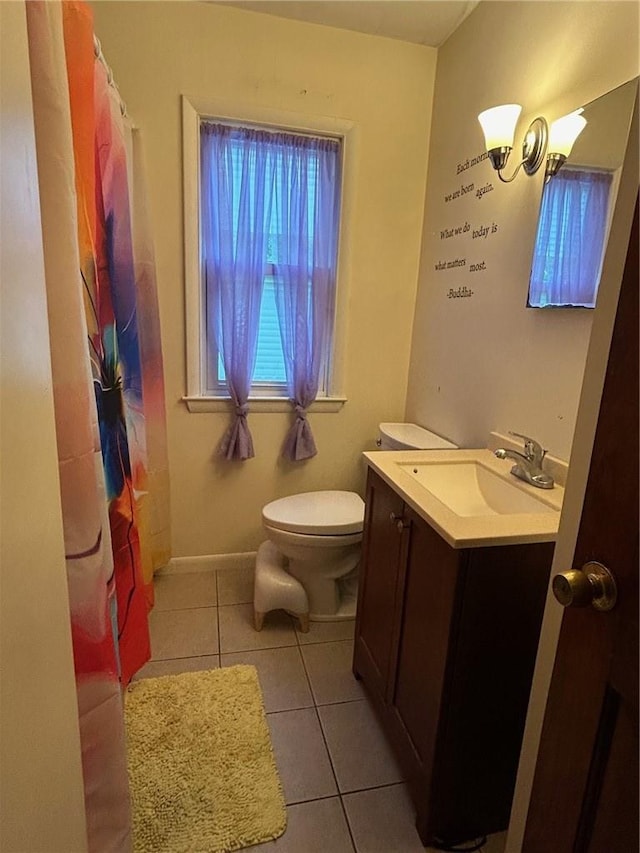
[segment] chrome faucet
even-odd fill
[[[507,449],[498,449],[493,453],[497,457],[503,459],[513,459],[516,463],[510,471],[513,475],[538,488],[549,489],[555,487],[553,478],[541,470],[542,462],[546,453],[538,442],[527,436],[509,431],[509,434],[525,440],[524,453]]]

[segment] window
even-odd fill
[[[529,307],[565,306],[594,308],[595,306],[609,222],[609,200],[613,176],[612,172],[564,168],[544,186],[533,259],[528,302]]]
[[[252,388],[257,390],[271,388],[277,396],[285,387],[286,377],[282,344],[279,328],[273,275],[267,274],[264,279],[259,322],[256,361],[252,378]],[[224,364],[220,352],[215,363],[216,371],[208,371],[207,388],[212,389],[212,393],[226,392]],[[211,366],[211,360],[207,363]]]
[[[336,367],[344,350],[345,324],[336,311],[339,224],[341,207],[343,140],[354,125],[335,119],[314,119],[252,107],[237,119],[210,119],[216,108],[198,107],[183,96],[186,325],[187,337],[187,395],[183,398],[190,411],[235,411],[235,417],[218,449],[228,459],[249,459],[255,454],[247,418],[250,411],[293,411],[296,416],[283,444],[282,455],[291,460],[307,459],[317,453],[306,410],[337,412],[346,400],[335,393],[343,376]],[[296,127],[295,131],[276,129],[276,125]],[[345,291],[341,289],[340,304],[346,305]]]
[[[203,122],[258,129],[275,134],[277,129],[295,136],[334,140],[339,146],[339,176],[336,182],[340,249],[337,253],[338,270],[334,270],[334,303],[331,307],[331,328],[317,398],[308,409],[313,413],[338,413],[345,403],[347,324],[349,297],[349,234],[352,228],[355,206],[354,185],[360,132],[355,124],[347,120],[233,102],[217,97],[200,99],[182,96],[185,299],[186,388],[182,400],[190,412],[231,412],[234,402],[228,390],[221,381],[226,377],[218,353],[211,354],[207,343],[208,307],[201,256],[201,172],[201,126]],[[260,357],[249,390],[250,421],[261,412],[291,412],[291,405],[280,376],[275,383],[266,383]],[[267,269],[260,311],[271,318],[271,332],[277,332],[277,342],[281,340],[274,281],[272,291]],[[261,322],[260,327],[263,333],[267,332],[269,325]],[[261,340],[258,346],[261,354],[267,344]]]
[[[303,134],[207,120],[200,120],[200,238],[202,303],[205,307],[203,345],[205,395],[294,397],[304,409],[318,396],[327,396],[335,301],[341,165],[341,142],[338,138]]]

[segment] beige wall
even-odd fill
[[[517,430],[537,437],[556,457],[569,458],[593,314],[587,310],[538,311],[525,308],[532,251],[544,170],[529,178],[522,172],[512,184],[502,184],[486,159],[457,176],[456,166],[483,152],[484,141],[476,116],[482,109],[513,101],[523,105],[514,152],[505,172],[511,176],[527,124],[541,112],[551,121],[638,74],[638,5],[624,2],[482,2],[439,51],[435,91],[422,254],[405,416],[467,446],[485,446],[489,430]],[[476,189],[490,183],[494,189],[478,199],[473,191],[445,203],[444,195],[472,182]],[[441,240],[441,230],[467,223],[472,227],[464,234]],[[436,262],[465,258],[466,267],[435,271]],[[473,240],[472,231],[495,222],[499,231]],[[465,286],[475,294],[469,298],[447,298],[448,290]],[[485,261],[486,270],[470,273],[470,264]]]
[[[323,488],[363,488],[362,450],[372,446],[380,420],[398,420],[403,416],[423,212],[430,113],[436,53],[434,49],[203,3],[94,2],[95,28],[131,116],[142,130],[149,172],[150,202],[156,245],[160,307],[166,372],[174,556],[229,553],[253,550],[262,540],[260,509],[268,501],[282,495]],[[254,413],[250,419],[257,457],[244,463],[222,463],[214,452],[228,422],[227,414],[189,414],[180,399],[185,392],[184,282],[183,269],[180,95],[195,99],[220,98],[272,109],[345,119],[357,125],[358,149],[354,181],[354,226],[348,235],[348,277],[338,285],[348,289],[344,372],[347,403],[341,412],[311,414],[319,455],[303,464],[285,464],[277,457],[291,417],[287,414]]]
[[[2,675],[0,785],[1,797],[0,848],[8,853],[82,853],[87,849],[76,693],[73,666],[57,462],[35,148],[24,3],[0,3],[0,43],[2,95],[1,221],[2,249],[0,279],[2,308],[0,340],[1,390],[1,447],[0,542],[1,581],[0,646]]]

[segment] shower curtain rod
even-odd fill
[[[94,45],[94,52],[96,59],[102,63],[107,72],[107,76],[108,84],[113,87],[118,95],[121,113],[123,117],[128,117],[126,105],[121,96],[117,85],[114,80],[112,69],[107,63],[101,48],[101,44],[95,33],[93,37]]]

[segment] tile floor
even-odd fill
[[[257,666],[278,767],[287,804],[288,828],[280,839],[247,849],[260,853],[418,853],[425,851],[414,827],[415,816],[400,772],[362,688],[351,674],[354,622],[312,623],[309,634],[297,633],[293,621],[282,612],[268,614],[262,632],[254,632],[252,621],[253,571],[227,570],[156,577],[156,604],[150,618],[152,659],[136,676],[140,678],[246,663]],[[504,835],[490,837],[482,853],[503,853]]]

